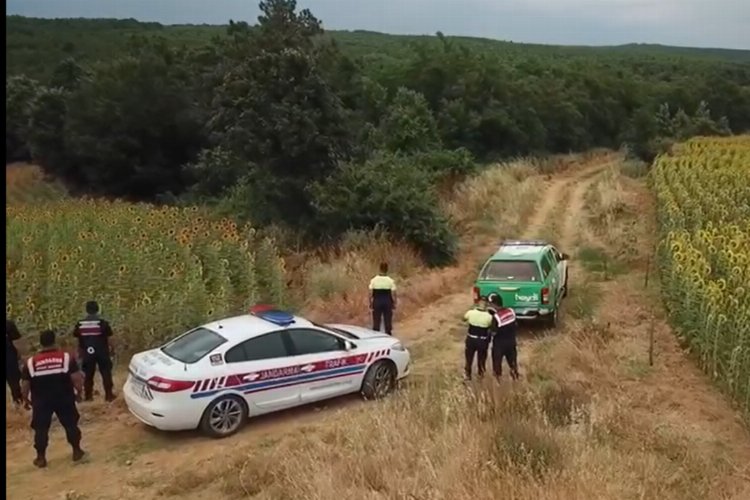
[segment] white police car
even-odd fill
[[[188,331],[161,347],[133,355],[129,367],[129,375],[122,391],[130,412],[144,423],[162,430],[185,430],[199,428],[212,437],[227,437],[239,429],[251,417],[360,391],[367,400],[382,397],[394,389],[397,381],[409,375],[410,353],[396,338],[365,328],[347,325],[320,325],[269,306],[254,306],[249,314],[217,321]]]

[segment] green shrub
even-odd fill
[[[326,180],[313,184],[310,189],[318,215],[319,233],[340,235],[348,230],[381,228],[415,246],[429,265],[442,265],[453,262],[457,248],[457,238],[449,227],[447,219],[440,211],[432,175],[421,170],[416,163],[407,158],[385,153],[377,155],[363,165],[342,164]]]

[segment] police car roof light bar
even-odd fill
[[[267,311],[272,310],[276,310],[276,306],[275,305],[267,304],[257,304],[255,305],[250,307],[249,310],[250,314],[255,314],[259,312]]]
[[[250,314],[269,322],[279,326],[287,326],[295,323],[294,316],[288,312],[277,309],[274,306],[262,305],[250,307]]]
[[[549,244],[549,243],[543,240],[504,240],[500,242],[500,246],[545,246]]]

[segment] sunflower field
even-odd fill
[[[239,227],[231,221],[211,218],[196,208],[157,207],[123,202],[67,199],[59,202],[34,205],[11,205],[6,207],[6,315],[28,334],[50,326],[62,333],[71,331],[74,324],[84,313],[86,300],[98,300],[103,314],[112,324],[119,343],[126,351],[150,347],[176,334],[214,318],[239,313],[252,303],[263,301],[283,303],[284,265],[272,240],[259,236],[251,227]]]
[[[671,155],[658,157],[651,172],[651,180],[656,193],[661,234],[659,256],[662,273],[662,286],[671,319],[706,371],[728,389],[746,413],[750,413],[750,135],[726,138],[696,138],[678,146]]]

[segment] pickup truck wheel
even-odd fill
[[[552,329],[556,329],[559,325],[559,303],[558,306],[554,309],[552,313],[546,316],[547,326]]]

